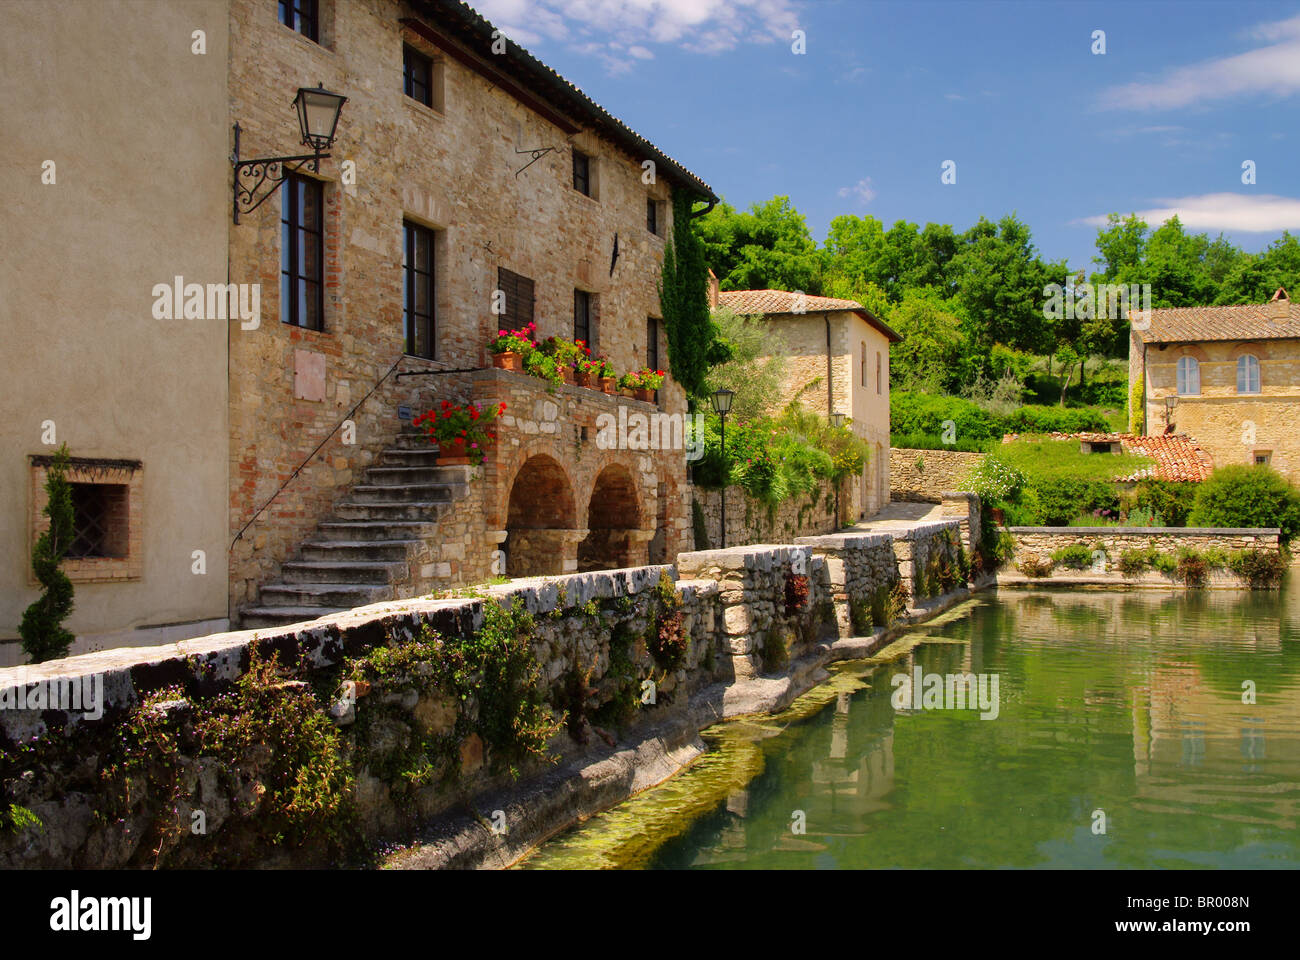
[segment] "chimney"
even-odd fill
[[[1272,320],[1285,320],[1290,318],[1290,303],[1288,295],[1284,288],[1279,288],[1267,305],[1268,318]]]
[[[716,310],[719,305],[719,282],[713,271],[709,268],[708,275],[708,289],[710,308]]]

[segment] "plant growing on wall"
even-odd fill
[[[41,534],[32,552],[32,567],[43,593],[24,613],[19,628],[23,650],[34,663],[65,657],[75,636],[61,625],[72,612],[74,604],[72,583],[59,567],[74,539],[74,518],[70,486],[66,474],[70,460],[65,443],[54,456],[48,468],[45,484],[47,502],[43,512],[49,519],[49,528]]]
[[[702,244],[692,222],[691,213],[694,194],[674,186],[672,195],[673,215],[673,241],[666,246],[659,291],[672,377],[685,389],[688,398],[701,399],[707,395],[706,376],[710,367],[730,359],[731,351],[720,337],[719,326],[712,320],[709,303],[707,271]]]
[[[423,428],[430,441],[436,441],[442,449],[459,448],[465,451],[454,455],[467,455],[480,462],[487,461],[483,450],[497,439],[496,418],[506,410],[506,402],[482,407],[475,403],[459,405],[444,400],[439,411],[429,410],[412,420],[414,426]]]

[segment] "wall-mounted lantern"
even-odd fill
[[[331,92],[320,85],[316,88],[300,88],[293,103],[298,115],[302,144],[314,150],[313,154],[306,155],[240,160],[240,124],[234,124],[234,151],[231,158],[234,169],[233,219],[235,224],[240,223],[240,213],[250,213],[276,192],[288,174],[307,167],[313,172],[319,172],[319,161],[330,156],[327,152],[334,142],[341,109],[348,98]],[[268,182],[272,186],[258,197],[258,190]]]

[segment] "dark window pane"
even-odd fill
[[[587,291],[575,290],[574,297],[574,340],[581,340],[589,346],[591,342],[590,309],[590,295]]]
[[[406,223],[403,228],[403,330],[407,354],[433,359],[435,347],[433,270],[433,234],[431,230],[414,224]]]
[[[647,199],[647,227],[649,231],[656,234],[658,233],[657,214],[657,205],[655,199]]]
[[[574,149],[573,154],[573,186],[583,194],[590,196],[589,159],[586,155]]]
[[[410,46],[405,46],[404,51],[404,91],[406,95],[427,106],[432,106],[432,60]]]

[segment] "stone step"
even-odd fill
[[[395,598],[395,590],[388,584],[326,583],[277,583],[261,586],[260,605],[264,607],[275,607],[290,606],[297,607],[318,606],[339,609],[348,609]]]
[[[396,448],[402,450],[437,450],[436,444],[432,443],[423,432],[410,432],[404,431],[397,434],[395,440]]]
[[[299,560],[284,563],[281,571],[282,579],[285,584],[386,584],[409,576],[409,565],[403,562],[369,561],[329,561]]]
[[[428,446],[424,448],[409,449],[395,448],[384,449],[381,455],[381,464],[385,466],[435,466],[439,453],[435,446]]]
[[[300,559],[308,561],[406,561],[412,550],[420,545],[422,541],[417,539],[371,540],[318,540],[303,542]]]
[[[430,521],[394,519],[335,519],[321,522],[317,531],[322,541],[404,541],[428,539],[437,535],[437,524]],[[313,545],[321,541],[312,541]]]
[[[452,484],[441,482],[423,482],[425,483],[359,484],[352,488],[349,502],[356,503],[395,502],[450,502],[453,497]]]
[[[365,483],[369,485],[384,486],[400,486],[430,484],[453,484],[459,480],[459,476],[451,467],[417,464],[411,465],[370,467],[365,470]]]
[[[392,521],[409,520],[436,522],[445,510],[450,509],[450,502],[415,501],[417,502],[370,502],[366,503],[344,502],[336,505],[335,516],[338,520],[350,521],[359,520]]]
[[[253,605],[240,608],[240,629],[254,629],[274,627],[314,620],[324,616],[340,612],[345,608],[338,608],[307,606],[276,606],[272,607]]]

